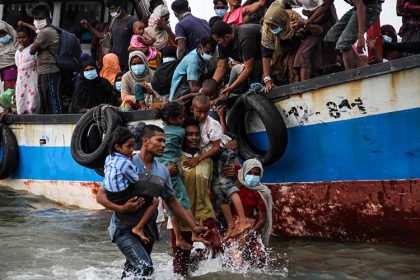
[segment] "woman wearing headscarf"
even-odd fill
[[[109,83],[113,86],[114,86],[116,75],[121,72],[121,68],[120,68],[118,56],[113,53],[107,53],[103,58],[103,67],[101,71],[100,72],[100,77],[104,78],[109,81]]]
[[[170,12],[166,5],[158,5],[154,10],[150,17],[148,22],[148,26],[145,30],[145,35],[155,39],[155,41],[152,47],[157,49],[158,51],[167,46],[176,46],[175,40],[175,36],[170,26],[169,21]]]
[[[299,78],[293,67],[296,53],[300,44],[301,40],[295,31],[291,27],[291,22],[302,20],[301,16],[296,12],[292,10],[285,10],[283,5],[279,2],[273,2],[268,9],[264,17],[262,32],[263,77],[266,88],[264,89],[267,91],[271,90],[274,81],[277,85],[297,82]]]
[[[94,61],[88,60],[83,63],[83,68],[80,77],[80,79],[75,89],[70,107],[70,113],[84,113],[88,110],[92,108],[101,104],[106,104],[117,105],[117,99],[113,92],[113,88],[109,82],[105,78],[99,77],[96,66]]]
[[[0,21],[0,77],[4,84],[4,91],[15,88],[16,81],[17,77],[17,68],[15,64],[15,54],[18,47],[17,36],[16,32],[12,26],[8,24],[4,21]]]
[[[263,176],[263,168],[261,162],[255,159],[249,159],[243,163],[242,168],[238,171],[239,195],[241,199],[246,217],[251,219],[255,219],[255,222],[253,226],[253,230],[260,234],[265,245],[268,244],[272,228],[272,209],[273,203],[271,193],[267,186],[260,183]]]
[[[154,75],[154,71],[150,69],[147,58],[144,53],[138,51],[134,51],[129,54],[129,71],[123,75],[121,83],[121,97],[122,101],[121,108],[129,110],[146,110],[153,107],[154,98],[158,95],[153,89],[150,84],[152,81]]]

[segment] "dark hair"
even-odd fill
[[[218,21],[213,25],[211,29],[211,33],[212,35],[216,35],[217,37],[222,38],[226,35],[233,33],[233,29],[230,25],[223,21]]]
[[[175,57],[176,59],[177,55],[176,53],[177,51],[177,47],[173,46],[167,46],[163,48],[160,51],[162,55],[162,59],[164,57]]]
[[[172,3],[171,8],[174,12],[174,13],[179,14],[186,12],[189,10],[189,4],[187,0],[177,0]]]
[[[114,130],[112,134],[111,143],[109,149],[109,153],[113,155],[116,151],[115,149],[115,145],[121,146],[130,139],[134,138],[135,140],[135,137],[130,131],[128,128],[120,126],[117,126],[115,130]]]
[[[189,126],[198,126],[196,127],[200,128],[200,124],[199,121],[192,117],[188,117],[184,122],[184,123],[183,127],[185,128]]]
[[[97,69],[96,62],[91,58],[88,59],[82,63],[82,71],[84,71],[84,69],[88,66],[92,66],[96,68],[94,69]]]
[[[125,1],[121,0],[107,0],[106,5],[108,7],[115,6],[119,7],[118,6],[124,7]]]
[[[17,33],[24,33],[28,36],[31,41],[33,41],[35,35],[33,31],[29,28],[24,26],[18,26],[16,30]]]
[[[117,83],[117,79],[121,77],[122,79],[122,76],[126,73],[124,72],[119,72],[115,77],[114,81],[114,85],[116,81]]]
[[[31,13],[33,17],[37,16],[41,16],[39,15],[42,14],[46,16],[46,18],[50,18],[50,12],[51,10],[49,4],[45,2],[41,2],[37,4],[32,8],[32,9]]]
[[[234,133],[230,132],[225,132],[224,134],[233,140],[239,141],[238,140],[238,138]]]
[[[210,27],[211,29],[212,27],[216,22],[223,21],[223,18],[218,16],[214,16],[210,18],[208,22]]]
[[[210,90],[212,92],[217,91],[219,85],[217,81],[213,79],[207,79],[205,80],[204,80],[202,84],[202,88],[206,88]]]
[[[206,95],[201,94],[196,96],[195,96],[192,101],[192,106],[194,106],[196,102],[197,102],[201,103],[205,105],[209,105],[210,107],[210,100],[208,96]]]
[[[227,6],[228,4],[226,0],[213,0],[214,7],[218,2],[221,2],[225,5]]]
[[[185,106],[177,102],[169,102],[164,104],[161,110],[157,110],[157,118],[161,118],[164,123],[169,124],[170,119],[172,118],[176,118],[183,114],[185,111]]]
[[[200,38],[199,43],[201,47],[206,47],[204,46],[210,45],[213,52],[216,48],[217,44],[215,40],[210,36],[204,36]]]
[[[164,133],[164,131],[161,127],[154,125],[146,125],[144,128],[142,133],[142,137],[151,138],[157,133]]]

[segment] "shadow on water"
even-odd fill
[[[106,231],[111,213],[104,211],[90,211],[77,208],[61,206],[47,199],[21,191],[16,191],[6,187],[0,187],[0,279],[119,279],[122,269],[124,259],[114,244],[110,242]],[[345,243],[318,240],[274,239],[271,243],[272,248],[270,254],[275,261],[262,271],[238,269],[233,272],[224,266],[223,258],[204,261],[189,279],[227,279],[231,280],[242,279],[414,279],[420,279],[420,247],[402,247],[385,244]],[[162,241],[156,244],[152,256],[155,266],[154,279],[176,279],[171,270],[172,258],[169,253],[169,247],[166,234]]]

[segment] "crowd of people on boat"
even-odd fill
[[[333,0],[249,0],[244,2],[237,0],[213,0],[215,16],[207,21],[194,16],[187,1],[175,0],[169,9],[163,0],[130,0],[138,17],[130,15],[126,10],[126,0],[106,1],[110,12],[108,22],[100,24],[87,19],[80,20],[80,28],[92,35],[92,54],[74,52],[74,64],[63,68],[58,64],[68,37],[52,25],[51,8],[45,3],[38,4],[32,10],[33,23],[24,18],[13,27],[5,21],[0,21],[0,71],[5,93],[0,103],[5,111],[21,114],[47,114],[82,113],[100,104],[110,104],[126,110],[141,110],[161,108],[166,101],[178,101],[190,106],[193,97],[204,92],[210,97],[212,106],[223,107],[229,97],[245,92],[254,83],[261,83],[267,93],[275,86],[303,81],[325,74],[395,59],[419,52],[419,2],[415,0],[398,0],[396,4],[397,15],[402,17],[403,24],[398,33],[391,25],[383,25],[380,29],[381,35],[365,40],[365,33],[380,17],[382,0],[343,0],[354,6],[338,20]],[[173,31],[169,23],[170,9],[179,20]],[[301,16],[294,8],[303,8]],[[363,54],[368,49],[371,57]]]

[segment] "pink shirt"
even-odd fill
[[[224,17],[223,20],[224,21],[230,25],[238,26],[243,24],[243,7],[241,6],[232,12],[230,11],[227,12]]]
[[[138,41],[137,36],[140,36],[138,35],[133,35],[131,39],[130,44],[132,47],[139,48],[148,48],[148,52],[147,59],[150,60],[155,58],[157,54],[157,50],[155,48],[149,47],[145,45]]]

